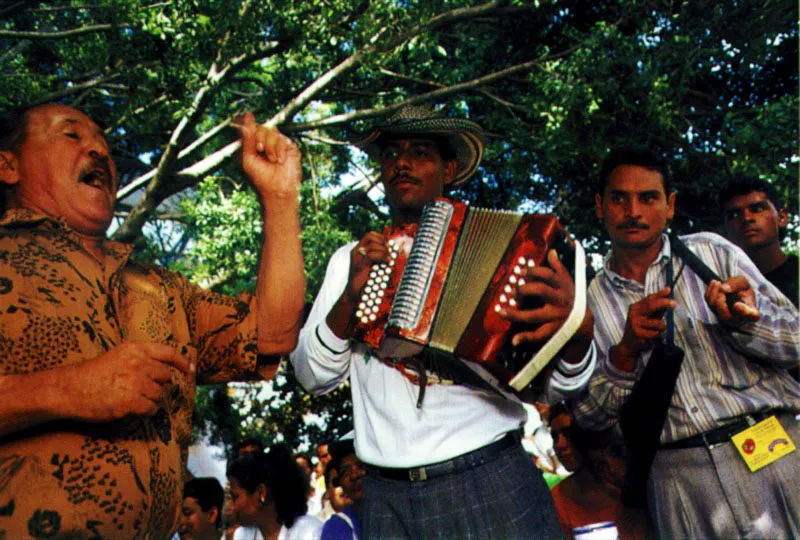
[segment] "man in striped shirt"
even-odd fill
[[[787,484],[800,476],[800,453],[794,452],[752,473],[729,438],[767,417],[775,416],[792,441],[800,442],[800,429],[794,416],[800,411],[800,386],[786,370],[798,365],[800,354],[798,311],[761,273],[741,249],[714,233],[699,233],[682,237],[683,242],[725,281],[706,284],[675,254],[664,231],[675,210],[675,194],[671,192],[667,170],[659,157],[644,149],[617,149],[604,161],[595,198],[596,214],[604,223],[613,247],[589,289],[589,305],[595,316],[595,336],[599,364],[585,392],[573,407],[580,424],[597,430],[612,425],[651,356],[654,345],[666,332],[665,312],[671,311],[674,319],[674,341],[685,353],[648,482],[648,507],[660,537],[800,537],[800,491]]]

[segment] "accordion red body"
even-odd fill
[[[542,347],[511,347],[510,338],[519,328],[497,313],[503,305],[515,306],[519,300],[515,289],[524,282],[524,268],[544,264],[547,251],[555,246],[563,258],[575,258],[574,244],[570,244],[565,231],[553,215],[526,214],[473,208],[444,199],[437,199],[426,206],[418,225],[386,230],[391,257],[389,264],[375,265],[363,290],[354,325],[355,338],[373,348],[376,355],[382,358],[403,359],[423,352],[474,371],[477,365],[482,379],[493,385],[520,391],[528,385],[579,326],[585,310],[585,277],[576,276],[576,296],[580,286],[581,300],[576,299],[573,314],[564,326],[546,345],[551,351],[542,351]],[[583,253],[581,249],[579,271],[583,270]]]

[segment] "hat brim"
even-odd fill
[[[380,154],[379,139],[386,136],[398,137],[403,136],[411,136],[434,135],[445,139],[455,155],[457,166],[452,185],[460,185],[474,174],[481,162],[485,142],[482,128],[477,124],[466,119],[454,118],[423,118],[421,119],[411,119],[388,125],[374,127],[366,136],[352,140],[351,143],[366,152],[372,159],[379,160]]]

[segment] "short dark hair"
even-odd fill
[[[383,134],[376,139],[375,143],[381,151],[387,146],[389,142],[400,139],[422,139],[431,140],[439,153],[441,158],[446,161],[453,160],[457,158],[455,151],[448,142],[446,137],[433,133],[428,134],[424,133],[403,134],[401,133],[393,133],[391,134]]]
[[[602,197],[608,182],[609,177],[616,168],[622,165],[633,165],[642,167],[660,173],[662,177],[665,194],[668,195],[671,193],[671,182],[667,165],[661,156],[654,151],[648,148],[639,146],[627,146],[612,149],[602,163],[596,187],[596,193]]]
[[[13,109],[0,113],[0,151],[8,151],[17,152],[21,146],[25,139],[26,130],[29,120],[29,112],[32,107],[22,107]]]
[[[337,441],[331,445],[329,449],[331,456],[331,460],[328,465],[334,469],[340,474],[339,469],[344,459],[345,458],[351,455],[355,455],[354,443],[352,439],[346,439]]]
[[[242,440],[236,447],[236,452],[237,454],[244,448],[248,446],[256,446],[259,450],[259,452],[263,453],[265,448],[263,442],[253,437],[249,437]]]
[[[718,194],[717,200],[719,208],[723,209],[725,205],[731,198],[742,195],[746,195],[752,192],[763,192],[766,196],[778,210],[783,209],[785,206],[781,197],[779,197],[777,191],[770,183],[752,176],[738,175],[731,178],[723,187]]]
[[[215,507],[218,509],[215,526],[218,530],[220,528],[222,519],[222,511],[224,499],[224,491],[220,483],[216,478],[210,477],[198,477],[190,480],[184,484],[183,495],[184,498],[190,497],[196,499],[199,505],[203,511],[208,511]]]
[[[278,521],[290,529],[298,517],[303,516],[307,511],[307,481],[304,474],[296,463],[290,450],[283,444],[274,445],[267,453],[251,453],[235,458],[228,466],[226,475],[230,478],[235,478],[239,485],[249,493],[254,493],[260,484],[265,484],[275,505]]]

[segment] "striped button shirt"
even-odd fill
[[[778,289],[768,282],[742,250],[717,234],[699,233],[681,237],[688,247],[724,280],[742,274],[754,288],[760,320],[733,326],[720,321],[704,299],[705,285],[687,265],[680,274],[682,260],[672,256],[668,236],[662,235],[662,251],[647,271],[644,284],[621,277],[610,269],[612,253],[606,257],[603,267],[589,287],[589,304],[595,317],[595,339],[598,357],[597,368],[581,398],[573,403],[574,412],[580,424],[593,430],[608,427],[616,422],[620,406],[624,403],[650,357],[652,346],[642,352],[632,373],[623,372],[612,367],[607,352],[622,339],[629,306],[667,286],[666,269],[671,259],[674,274],[679,277],[674,289],[675,344],[684,350],[685,355],[661,438],[662,443],[675,441],[708,431],[747,413],[773,409],[800,411],[800,386],[786,371],[800,362],[800,328],[798,322],[798,310]]]

